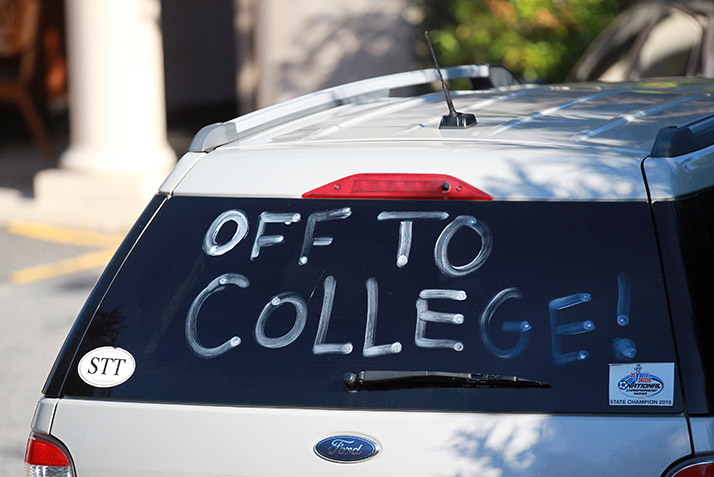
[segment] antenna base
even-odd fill
[[[441,120],[439,125],[439,129],[466,129],[478,123],[474,114],[466,113],[459,113],[457,112],[455,116],[449,115],[444,115]]]

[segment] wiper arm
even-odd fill
[[[349,392],[356,392],[362,389],[398,389],[407,388],[437,387],[514,388],[551,388],[550,384],[518,377],[475,373],[459,373],[432,371],[389,371],[369,370],[356,373],[346,373],[342,378]]]

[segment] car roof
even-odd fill
[[[456,91],[451,94],[458,112],[473,112],[479,121],[476,126],[461,130],[441,130],[437,127],[442,116],[448,112],[441,92],[408,98],[388,98],[361,104],[347,104],[251,136],[231,144],[227,148],[240,149],[253,146],[296,144],[323,144],[328,142],[359,143],[378,141],[418,142],[422,141],[477,142],[548,146],[566,149],[605,148],[639,155],[650,152],[657,132],[663,125],[688,123],[714,111],[714,82],[698,80],[682,80],[676,83],[645,83],[610,85],[599,84],[542,86],[531,85],[480,91]]]
[[[690,125],[714,114],[714,81],[705,79],[665,79],[645,82],[614,84],[519,85],[479,91],[452,91],[457,111],[475,114],[479,124],[465,129],[439,129],[440,118],[448,112],[442,92],[402,97],[374,97],[367,94],[340,97],[346,90],[345,86],[319,92],[207,128],[196,136],[190,152],[161,190],[181,195],[299,197],[305,192],[348,175],[367,172],[438,173],[454,175],[498,199],[646,199],[647,193],[642,176],[641,161],[650,155],[662,127]],[[674,195],[683,193],[664,186],[659,194]]]

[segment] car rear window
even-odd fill
[[[175,197],[167,200],[128,256],[92,320],[68,374],[63,395],[121,400],[319,408],[562,412],[682,412],[681,393],[661,273],[648,205],[643,202],[495,202],[271,199]],[[548,388],[409,387],[347,392],[342,376],[372,370],[433,371],[506,375],[549,383]],[[98,357],[98,349],[119,348],[134,361],[134,371],[121,382],[98,383],[88,374],[120,374],[121,361]],[[621,391],[633,379],[647,389],[639,393]]]
[[[672,311],[673,322],[678,344],[680,365],[687,398],[687,410],[689,414],[710,414],[714,412],[714,351],[709,340],[714,332],[714,296],[712,292],[714,281],[714,189],[709,189],[681,199],[655,202],[653,208],[658,230]]]

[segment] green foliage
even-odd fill
[[[430,36],[435,45],[440,62],[443,66],[476,63],[502,63],[526,81],[551,82],[561,82],[597,34],[620,12],[634,3],[633,1],[603,0],[423,0],[422,5],[424,14],[423,29],[430,29]],[[428,50],[420,51],[424,59],[428,58]]]

